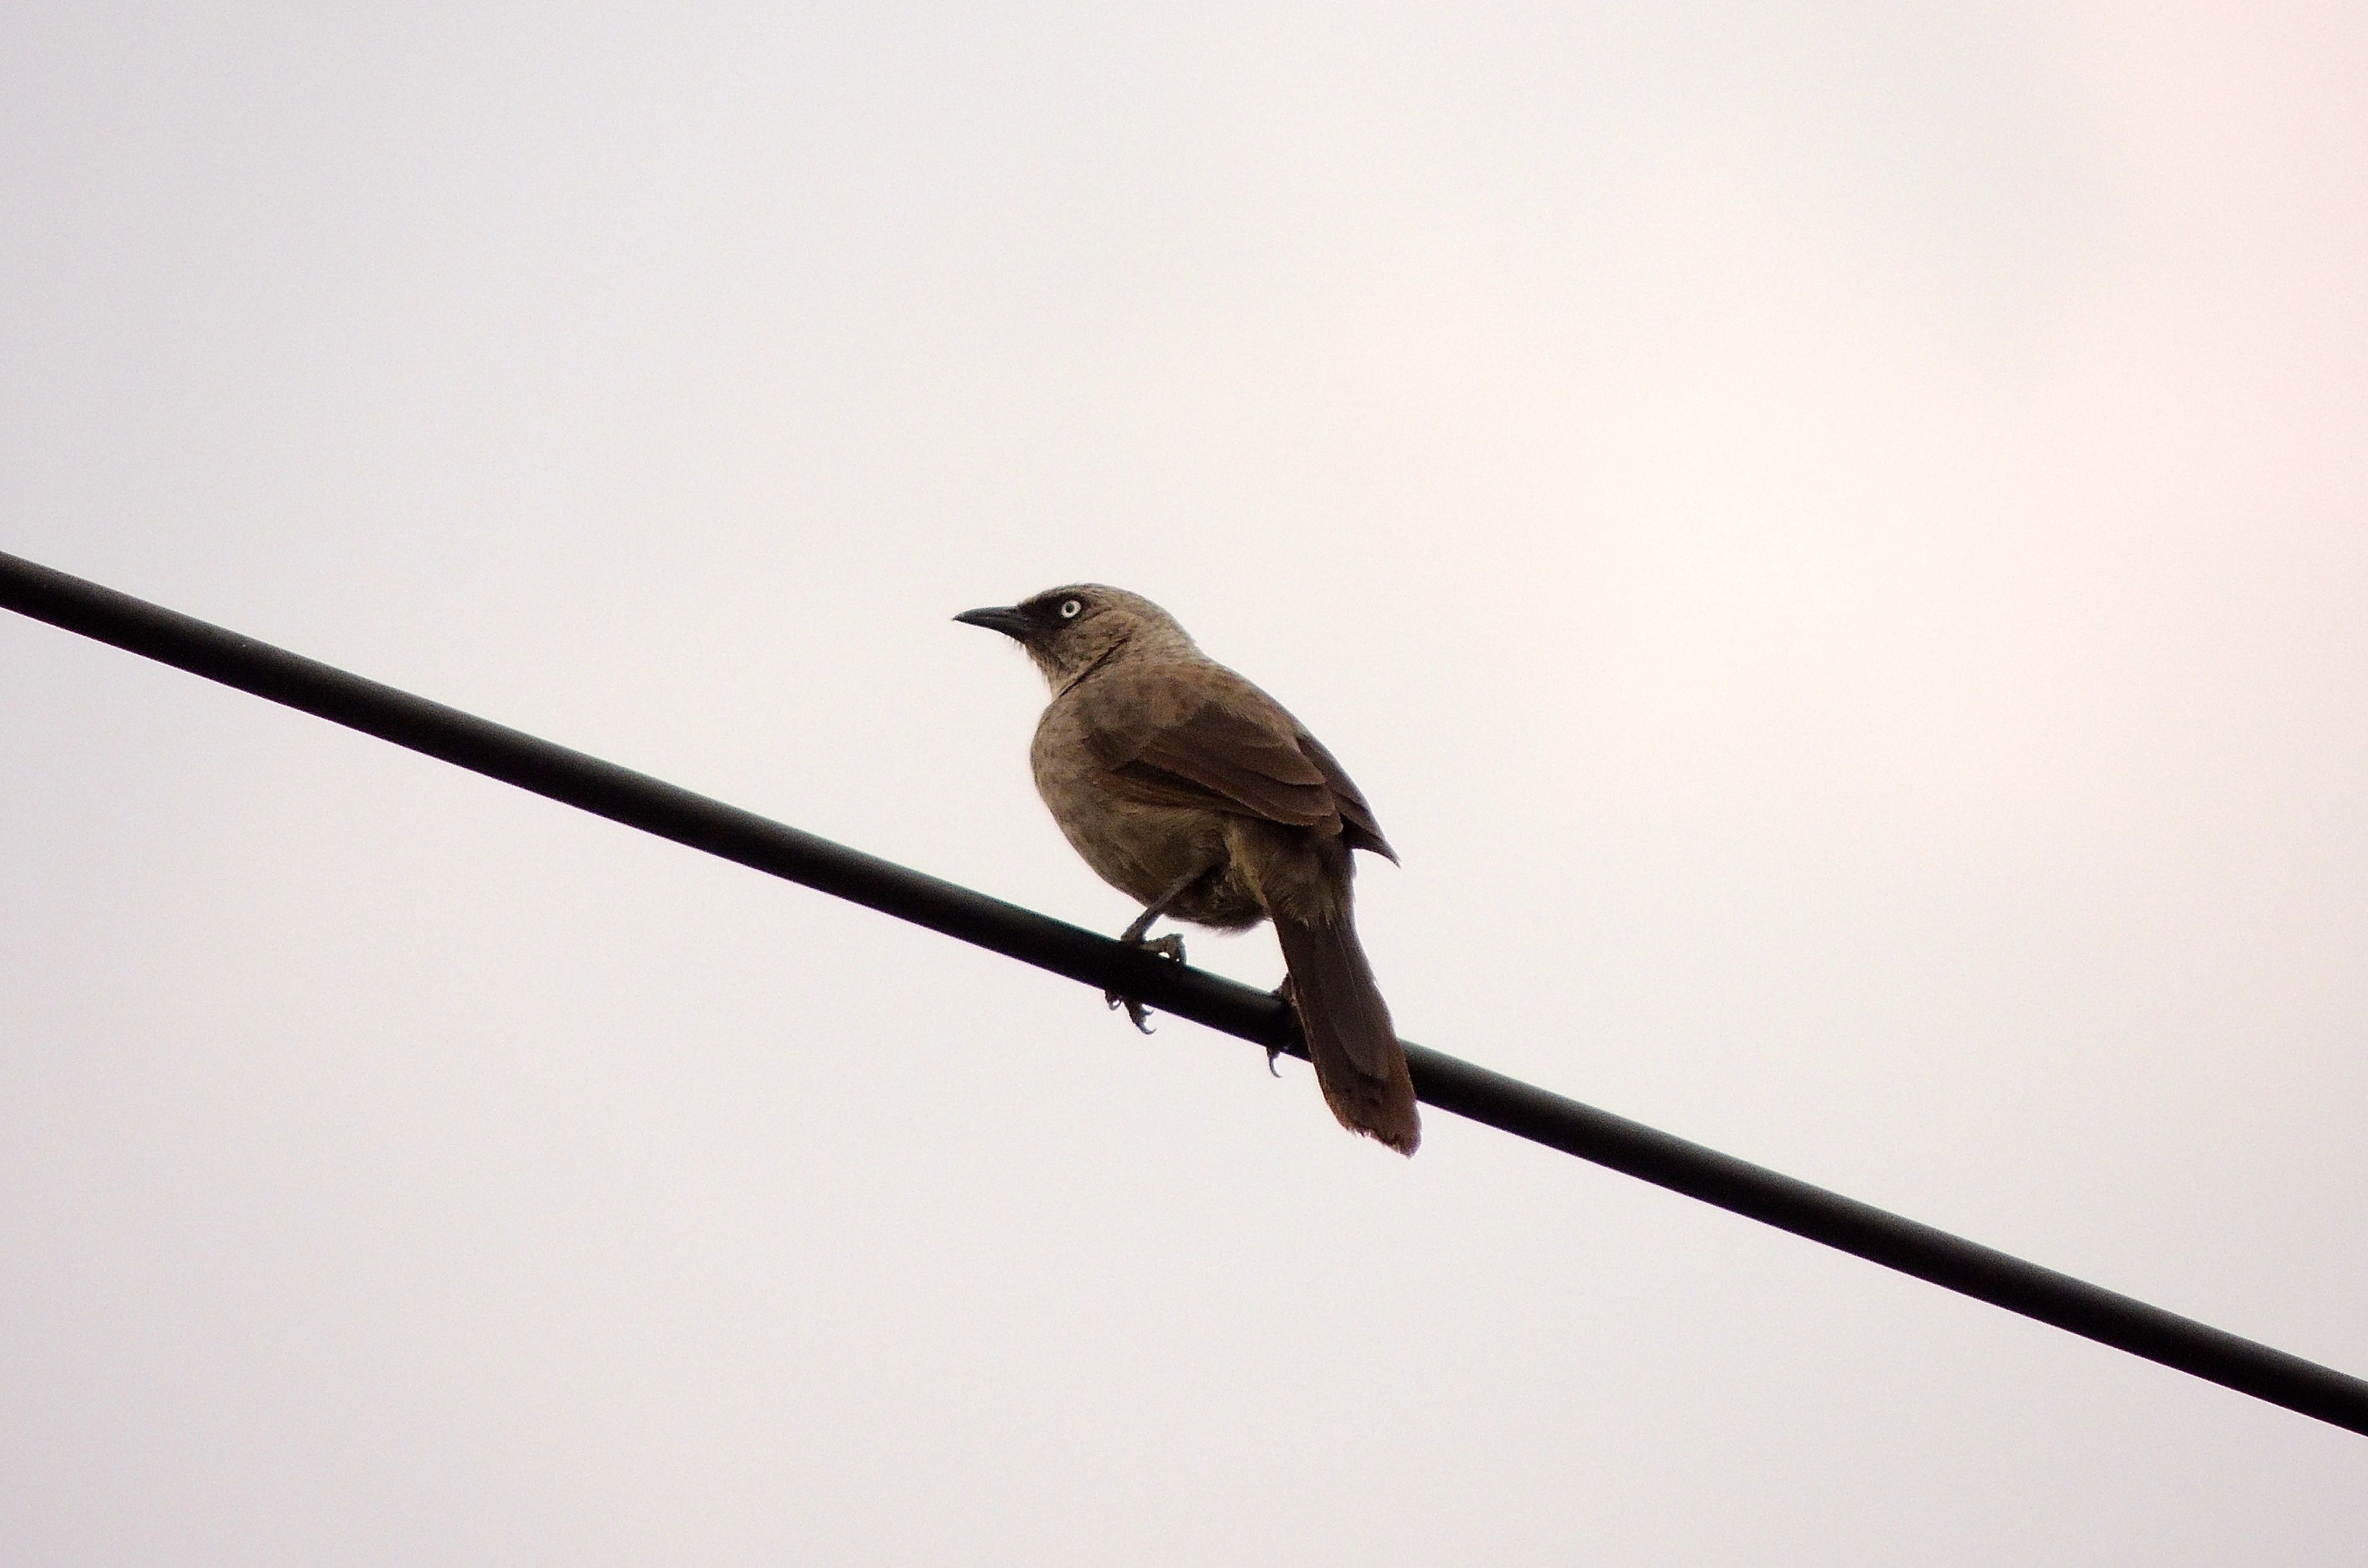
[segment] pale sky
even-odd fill
[[[522,8],[90,7],[28,3],[0,28],[0,546],[1100,930],[1133,914],[1059,841],[1024,766],[1042,687],[1013,649],[949,616],[1080,578],[1143,591],[1295,710],[1355,774],[1405,860],[1360,880],[1365,942],[1408,1037],[2357,1374],[2368,1362],[2368,16],[2357,5]],[[1303,1067],[1174,1019],[1146,1040],[1076,986],[8,615],[0,620],[0,1559],[11,1563],[2323,1564],[2368,1559],[2368,1441],[1435,1112],[1412,1163],[1338,1131]],[[1281,964],[1267,933],[1190,938],[1195,961],[1267,985]]]

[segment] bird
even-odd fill
[[[1078,584],[1051,589],[1010,606],[967,610],[952,619],[1008,635],[1024,649],[1051,690],[1030,749],[1034,785],[1064,837],[1100,878],[1144,906],[1119,939],[1182,961],[1180,937],[1146,937],[1160,916],[1232,931],[1271,921],[1289,971],[1282,992],[1295,1008],[1323,1096],[1341,1125],[1409,1156],[1419,1143],[1419,1119],[1406,1058],[1353,924],[1352,850],[1397,859],[1365,798],[1329,752],[1271,696],[1201,652],[1175,619],[1145,597],[1099,584]],[[1148,1031],[1140,1003],[1114,995],[1139,1028]]]

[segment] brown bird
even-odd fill
[[[1340,1123],[1410,1156],[1419,1142],[1419,1120],[1406,1057],[1352,923],[1352,848],[1395,858],[1361,794],[1328,752],[1281,705],[1241,676],[1206,657],[1168,613],[1137,595],[1096,584],[1054,588],[1011,607],[970,610],[954,619],[1010,635],[1025,649],[1052,688],[1030,749],[1035,785],[1065,837],[1099,876],[1146,906],[1120,939],[1182,959],[1181,937],[1144,938],[1160,915],[1230,930],[1272,920],[1290,974],[1285,987],[1297,1010],[1323,1095]],[[1138,1026],[1144,1027],[1141,1004],[1116,996]]]

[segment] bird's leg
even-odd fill
[[[1118,937],[1120,941],[1157,954],[1179,963],[1186,961],[1183,937],[1174,932],[1155,940],[1146,939],[1146,933],[1153,923],[1205,874],[1205,870],[1195,870],[1171,886],[1149,904]],[[1146,1009],[1139,1000],[1110,991],[1105,993],[1106,1005],[1113,1009],[1124,1007],[1132,1023],[1144,1034],[1153,1032],[1147,1021]]]

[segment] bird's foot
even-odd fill
[[[1185,961],[1185,947],[1181,935],[1172,933],[1155,939],[1148,939],[1139,937],[1121,937],[1129,945],[1173,960],[1180,964]],[[1124,1008],[1131,1021],[1143,1034],[1154,1033],[1147,1020],[1147,1008],[1138,1000],[1110,990],[1105,994],[1106,1005],[1112,1009]]]
[[[1295,1014],[1297,1006],[1294,988],[1291,978],[1288,973],[1271,994],[1291,1005]],[[1275,1045],[1266,1047],[1270,1075],[1279,1079],[1280,1075],[1276,1063],[1284,1048]]]

